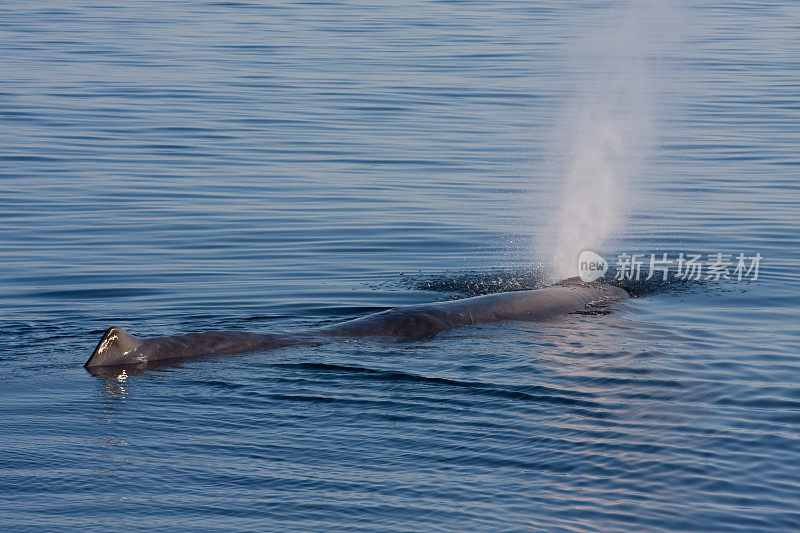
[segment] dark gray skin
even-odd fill
[[[441,331],[461,326],[506,321],[542,321],[553,317],[583,310],[590,304],[604,304],[628,298],[628,293],[619,287],[594,282],[585,284],[576,278],[572,278],[542,289],[499,293],[458,300],[400,307],[314,330],[288,334],[266,334],[232,331],[211,331],[164,337],[138,338],[117,327],[109,328],[84,366],[88,368],[143,364],[172,359],[183,359],[208,355],[234,354],[293,345],[318,343],[333,339],[384,338],[403,340],[430,336]]]

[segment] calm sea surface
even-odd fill
[[[637,192],[627,222],[604,252],[762,254],[758,280],[682,283],[650,288],[604,315],[575,314],[548,322],[463,328],[411,343],[347,342],[188,362],[125,377],[93,376],[82,368],[104,329],[115,324],[143,337],[213,329],[290,331],[344,320],[396,306],[542,285],[541,228],[560,208],[549,191],[553,139],[585,79],[602,79],[604,63],[581,58],[579,43],[624,9],[612,3],[411,1],[378,5],[367,2],[116,2],[51,0],[0,4],[0,525],[6,531],[539,531],[787,531],[800,529],[800,6],[795,2],[709,1],[657,12],[663,44],[647,42],[648,64],[659,65],[652,86],[653,145],[628,189]]]

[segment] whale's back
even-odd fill
[[[466,325],[506,321],[540,321],[585,309],[588,305],[612,302],[628,298],[628,293],[621,288],[601,283],[586,283],[574,278],[540,289],[498,293],[458,300],[394,308],[383,312],[324,328],[322,332],[334,336],[360,337],[365,336],[381,336],[401,338],[424,337],[443,330]]]
[[[504,321],[539,321],[585,309],[589,304],[609,302],[627,298],[629,293],[620,288],[599,283],[585,283],[573,278],[543,289],[499,293],[458,300],[400,307],[316,330],[289,334],[264,334],[240,331],[210,331],[173,336],[142,339],[129,334],[119,327],[108,328],[85,366],[98,367],[144,363],[161,360],[195,357],[205,355],[240,353],[257,349],[274,348],[293,344],[318,342],[325,338],[391,337],[397,339],[409,339],[429,336],[444,330],[466,325]]]

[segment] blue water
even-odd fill
[[[537,286],[546,280],[539,228],[554,216],[550,143],[583,78],[599,74],[603,64],[576,60],[572,45],[620,7],[613,3],[411,1],[384,5],[350,2],[107,2],[54,0],[0,5],[0,448],[0,525],[8,531],[360,531],[784,531],[800,529],[800,39],[800,11],[795,1],[707,1],[679,7],[667,19],[671,46],[654,47],[654,145],[630,189],[640,190],[627,222],[606,251],[762,254],[759,280],[682,283],[650,288],[606,314],[574,314],[541,324],[510,323],[458,329],[413,343],[341,342],[170,365],[128,377],[93,376],[81,368],[105,328],[115,324],[143,337],[209,329],[292,330],[332,323],[394,306]]]

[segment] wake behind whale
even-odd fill
[[[317,329],[292,333],[262,333],[231,331],[211,331],[163,337],[138,338],[117,327],[109,328],[84,366],[89,369],[100,367],[146,364],[152,362],[212,355],[234,354],[301,344],[315,344],[327,340],[369,338],[414,339],[433,335],[441,331],[467,325],[506,321],[541,321],[557,316],[584,310],[591,305],[604,304],[628,298],[629,294],[622,288],[597,282],[585,283],[575,277],[545,288],[491,294],[458,300],[400,307]]]

